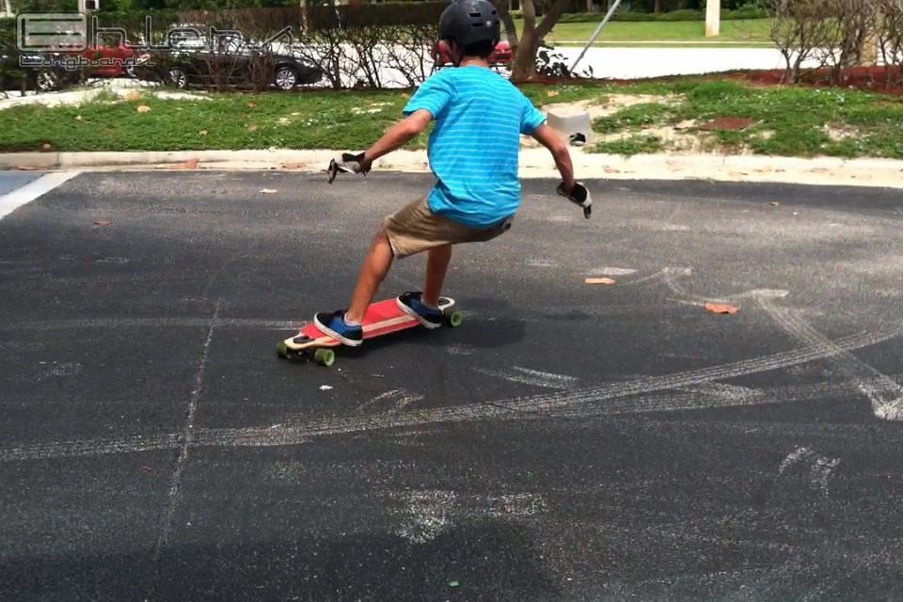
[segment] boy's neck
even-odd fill
[[[486,59],[482,59],[478,57],[465,57],[460,60],[459,67],[476,66],[485,68],[489,68],[489,64]]]

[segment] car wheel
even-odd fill
[[[274,84],[279,88],[283,90],[291,90],[295,88],[298,82],[297,74],[293,68],[284,65],[277,68],[275,73]]]
[[[169,72],[169,82],[178,88],[185,88],[187,85],[187,77],[182,69],[178,68],[172,68]]]

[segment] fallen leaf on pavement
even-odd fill
[[[704,307],[709,311],[714,313],[727,314],[733,314],[739,312],[738,308],[731,305],[725,304],[706,303]]]
[[[103,226],[108,226],[112,224],[112,221],[108,219],[99,219],[94,222],[95,225],[105,227]]]
[[[779,204],[779,202],[772,201],[772,202],[768,203],[772,206],[778,206]]]
[[[198,167],[199,161],[197,158],[192,158],[187,161],[184,165],[185,168],[190,169],[195,169]]]
[[[616,282],[613,279],[604,277],[596,278],[589,277],[585,279],[585,284],[613,284]]]
[[[276,191],[278,190],[274,189],[265,188],[260,190],[260,193],[267,194],[272,194],[278,192]]]

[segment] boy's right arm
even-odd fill
[[[557,188],[557,193],[582,207],[585,218],[590,219],[592,201],[589,192],[586,187],[575,181],[573,166],[568,148],[564,141],[555,133],[553,129],[544,122],[535,129],[530,135],[548,149],[552,155],[562,178],[562,182]]]

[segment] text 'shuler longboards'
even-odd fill
[[[335,354],[332,348],[344,344],[336,339],[322,332],[313,321],[302,326],[298,334],[282,341],[277,346],[277,354],[281,357],[289,359],[301,359],[310,354],[319,365],[331,366],[335,360]],[[398,305],[396,299],[393,298],[373,303],[368,307],[362,320],[363,336],[365,340],[415,327],[421,325],[416,319],[403,311]],[[439,308],[444,312],[444,324],[454,327],[459,326],[463,320],[461,313],[453,310],[455,303],[452,298],[440,297]]]

